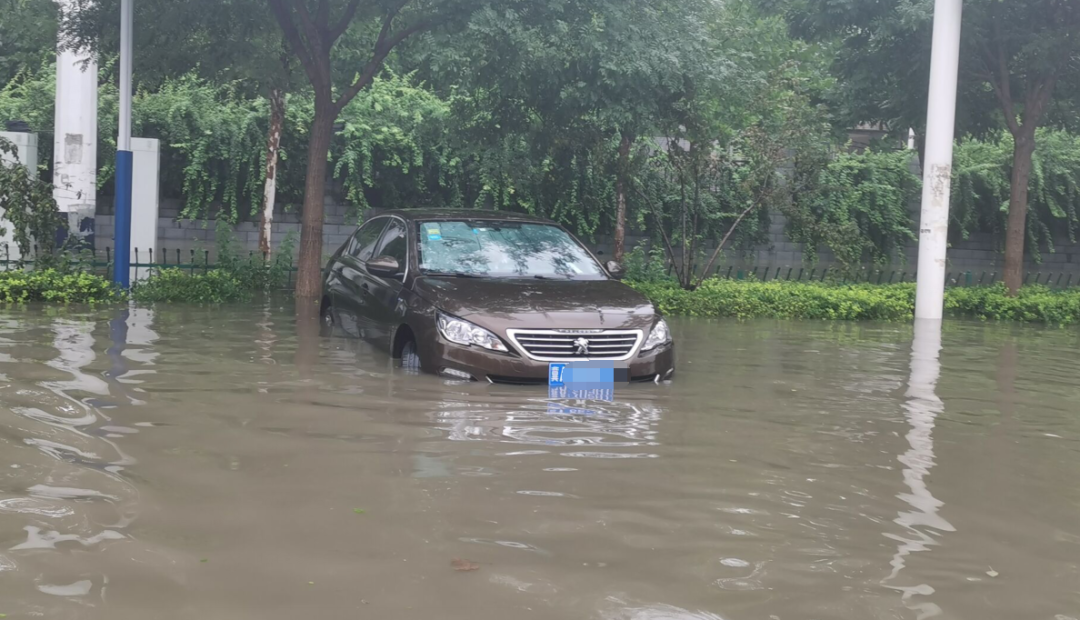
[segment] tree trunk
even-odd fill
[[[616,189],[616,195],[617,209],[614,236],[614,260],[622,263],[625,252],[625,236],[627,209],[627,191],[629,171],[629,157],[634,138],[628,133],[623,132],[618,155]]]
[[[259,248],[265,259],[269,259],[271,252],[271,241],[273,217],[276,193],[276,174],[281,136],[286,112],[284,94],[280,88],[273,88],[270,94],[270,125],[267,142],[267,149],[266,170],[260,227]]]
[[[1004,280],[1010,295],[1015,295],[1022,284],[1022,274],[1024,259],[1024,247],[1026,235],[1026,222],[1028,203],[1029,180],[1032,167],[1032,160],[1035,147],[1034,129],[1023,128],[1015,137],[1010,198],[1006,236]]]
[[[322,236],[327,163],[336,111],[329,97],[317,97],[309,144],[304,200],[302,209],[297,281],[295,293],[299,300],[317,301],[321,293]]]

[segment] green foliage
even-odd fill
[[[228,272],[216,269],[203,274],[189,274],[177,268],[168,268],[159,271],[149,278],[132,288],[132,299],[141,303],[176,302],[215,304],[248,301],[252,295],[251,289],[243,285],[238,279]]]
[[[915,287],[914,283],[888,285],[744,281],[717,278],[706,280],[697,290],[689,291],[670,283],[630,282],[632,286],[647,296],[664,314],[706,317],[906,321],[912,318],[914,311]],[[945,299],[946,311],[952,316],[996,320],[1068,324],[1080,321],[1080,288],[1054,290],[1041,286],[1023,287],[1017,297],[1009,297],[1003,284],[989,287],[958,287],[947,289]]]
[[[160,269],[146,280],[133,287],[131,296],[135,301],[143,303],[169,302],[213,304],[247,301],[257,292],[265,293],[286,288],[290,277],[295,240],[291,234],[284,239],[270,260],[248,254],[238,243],[230,225],[223,220],[219,220],[216,231],[216,267],[205,273],[190,273],[178,268]]]
[[[231,226],[219,220],[215,233],[216,249],[216,269],[228,275],[247,289],[263,292],[285,289],[289,281],[295,240],[293,233],[288,234],[268,261],[260,256],[247,254],[236,240]]]
[[[841,264],[849,268],[855,267],[867,260],[887,264],[907,242],[916,239],[910,210],[921,190],[921,180],[911,171],[912,151],[878,152],[868,150],[862,153],[843,153],[827,159],[825,163],[809,154],[801,154],[797,167],[803,189],[794,194],[792,204],[782,209],[788,217],[788,235],[795,241],[806,243],[806,253],[814,260],[819,246],[826,246]]]
[[[623,263],[626,280],[638,283],[647,284],[676,283],[675,279],[668,275],[668,269],[666,263],[666,255],[661,248],[655,247],[647,252],[644,244],[639,244],[626,254]]]
[[[16,147],[5,139],[0,138],[0,213],[4,213],[4,219],[0,221],[0,230],[10,227],[14,241],[23,257],[29,257],[35,244],[40,255],[52,255],[56,249],[56,232],[62,224],[67,225],[60,218],[52,193],[52,185],[41,181],[19,162]]]
[[[1020,289],[1015,297],[1008,296],[1004,283],[990,287],[952,288],[947,291],[945,302],[946,311],[954,315],[969,316],[991,320],[1007,320],[1029,322],[1041,322],[1053,324],[1070,324],[1080,321],[1080,287],[1063,290],[1052,290],[1044,286],[1027,286]]]
[[[165,157],[163,186],[179,188],[185,199],[183,216],[189,218],[205,217],[216,202],[222,204],[218,217],[234,222],[245,212],[255,213],[261,201],[266,138],[269,110],[267,99],[244,97],[236,84],[213,85],[191,74],[167,80],[156,91],[139,93],[133,104],[134,122],[141,135],[162,138]]]
[[[51,132],[54,122],[55,83],[55,59],[50,63],[39,66],[23,66],[10,81],[5,81],[0,89],[0,124],[9,121],[25,121],[33,133]],[[52,140],[39,140],[39,162],[52,161]]]
[[[1042,128],[1036,135],[1038,147],[1034,155],[1029,187],[1025,251],[1036,260],[1040,260],[1042,248],[1052,251],[1055,234],[1075,243],[1080,223],[1077,212],[1080,201],[1080,136]],[[1010,176],[1013,157],[1013,137],[1006,132],[984,140],[968,139],[958,143],[954,151],[954,174],[952,186],[951,233],[956,240],[966,238],[973,232],[992,232],[999,241],[1004,239],[1010,194]]]
[[[817,283],[813,284],[781,281],[768,282],[742,281],[715,278],[707,280],[692,292],[668,285],[633,284],[636,288],[648,296],[663,314],[716,317],[851,320],[907,320],[913,316],[915,287],[910,284],[881,286],[867,285],[832,285]]]
[[[28,66],[38,66],[44,62],[50,61],[55,62],[55,47],[57,36],[59,5],[51,0],[0,0],[0,73],[0,84],[6,83]],[[0,121],[4,120],[0,114]]]
[[[0,272],[0,303],[16,303],[45,302],[66,304],[73,303],[93,304],[117,301],[123,298],[112,283],[105,278],[85,272],[75,273],[64,273],[51,269],[33,271],[24,271],[20,270]]]
[[[458,162],[448,147],[446,126],[451,106],[420,83],[415,83],[413,74],[399,76],[389,70],[385,76],[377,78],[346,107],[341,116],[344,126],[333,152],[336,160],[333,174],[343,182],[348,200],[362,213],[370,207],[369,193],[378,196],[380,204],[415,207],[442,206],[449,201],[442,194],[459,182]]]

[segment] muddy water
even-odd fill
[[[621,389],[615,403],[588,403],[589,414],[567,414],[535,388],[464,385],[403,373],[356,341],[309,338],[285,308],[227,310],[181,309],[50,313],[36,308],[0,312],[0,612],[8,618],[105,619],[437,618],[478,620],[515,618],[620,620],[962,618],[1071,620],[1080,613],[1080,331],[962,324],[946,326],[939,365],[933,337],[913,349],[911,326],[757,322],[676,322],[680,367],[674,384]]]

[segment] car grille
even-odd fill
[[[630,358],[637,349],[643,336],[641,330],[607,330],[597,331],[581,330],[520,330],[512,329],[507,332],[514,344],[530,358],[540,361],[586,360],[625,360]],[[578,339],[588,340],[587,354],[582,354],[578,345]]]

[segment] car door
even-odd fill
[[[363,308],[370,301],[364,287],[367,281],[365,263],[374,253],[389,218],[382,217],[373,219],[361,226],[345,249],[332,266],[328,280],[332,306],[342,329],[351,336],[364,337],[365,321],[370,313]]]
[[[362,286],[362,293],[365,300],[363,307],[365,314],[363,321],[366,333],[363,337],[381,348],[389,350],[391,345],[391,337],[401,318],[398,306],[403,294],[403,280],[408,268],[408,239],[406,221],[393,216],[386,226],[372,256],[374,258],[391,257],[397,260],[400,267],[399,275],[393,276],[380,276],[365,270],[366,286]]]

